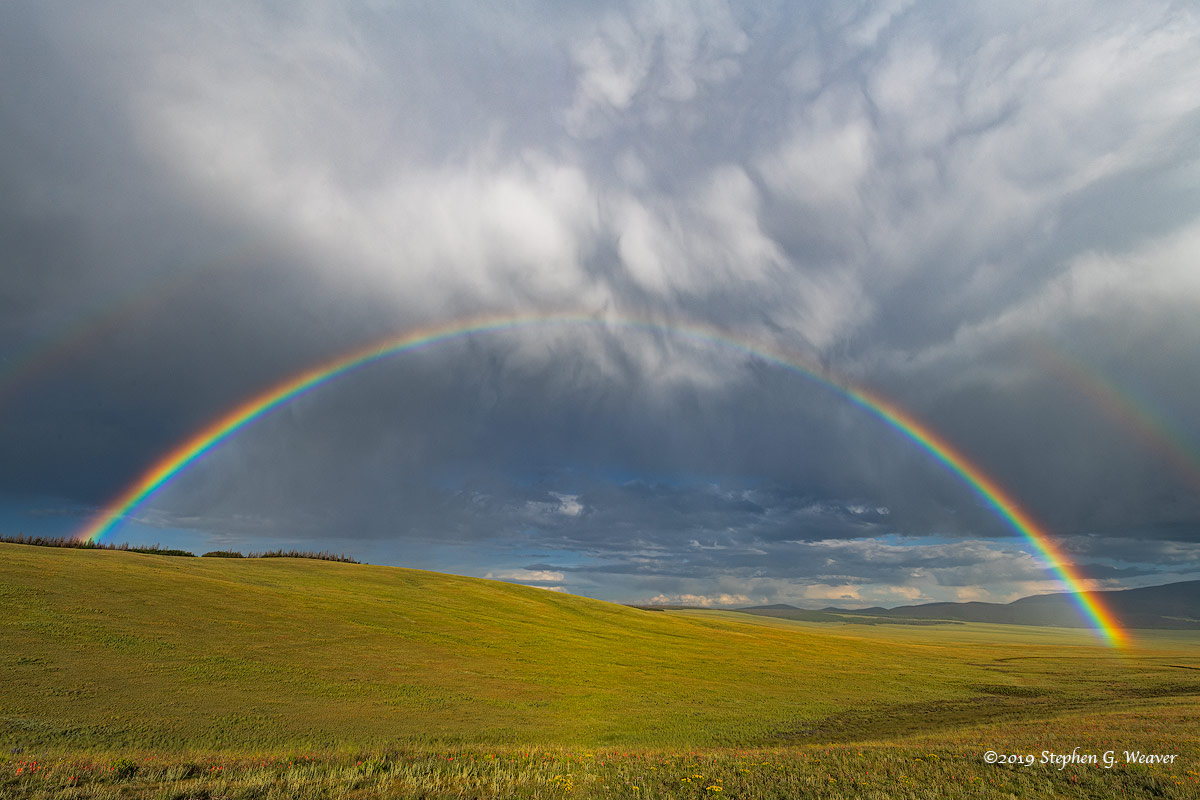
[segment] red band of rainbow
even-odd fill
[[[1127,636],[1112,616],[1087,589],[1085,580],[1055,548],[1051,536],[997,483],[936,432],[888,400],[817,368],[712,327],[661,323],[625,317],[596,318],[572,313],[529,316],[495,316],[423,328],[389,338],[338,356],[287,379],[235,407],[162,456],[132,484],[101,509],[75,537],[80,540],[97,541],[112,530],[127,515],[197,459],[266,413],[350,371],[384,358],[464,336],[539,326],[562,325],[608,327],[673,335],[738,351],[797,373],[832,390],[883,421],[914,442],[961,479],[1016,532],[1028,541],[1074,596],[1083,615],[1106,642],[1113,646],[1124,646]]]

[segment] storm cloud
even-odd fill
[[[1043,563],[978,494],[910,438],[824,384],[739,348],[680,332],[696,324],[841,377],[905,408],[1020,501],[1097,587],[1136,586],[1195,576],[1200,536],[1200,415],[1200,17],[1188,3],[1123,4],[729,3],[426,5],[212,2],[188,8],[131,2],[80,6],[14,1],[0,8],[0,246],[0,532],[69,534],[172,447],[238,403],[287,377],[386,336],[487,316],[529,319],[566,311],[591,317],[593,325],[543,324],[454,338],[352,372],[252,423],[139,506],[113,536],[203,549],[300,547],[351,552],[365,560],[495,577],[622,601],[868,605],[944,599],[1004,599],[1059,587]]]

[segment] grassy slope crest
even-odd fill
[[[254,749],[302,746],[367,746],[419,741],[630,746],[765,745],[902,736],[1009,718],[1025,719],[1121,702],[1154,703],[1200,694],[1200,670],[1195,645],[1189,639],[1160,643],[1138,655],[1115,655],[1080,631],[954,625],[955,631],[853,632],[735,614],[650,612],[522,586],[399,568],[296,560],[182,559],[122,552],[57,549],[0,544],[0,729],[13,745]],[[1059,679],[1066,662],[1072,675],[1069,685]]]

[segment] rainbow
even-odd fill
[[[1068,354],[1048,341],[1042,340],[1029,340],[1027,347],[1046,367],[1084,396],[1113,421],[1120,424],[1146,448],[1153,451],[1195,490],[1200,491],[1200,456],[1185,444],[1185,438],[1147,407],[1083,360]]]
[[[187,467],[259,417],[338,378],[379,360],[464,336],[552,325],[590,326],[669,334],[706,344],[734,350],[801,375],[837,393],[906,436],[962,480],[1017,533],[1028,541],[1074,596],[1083,615],[1110,646],[1126,645],[1126,635],[1111,615],[1087,589],[1085,580],[1056,548],[1050,535],[996,482],[935,431],[888,400],[784,354],[744,340],[719,329],[695,325],[671,325],[632,318],[597,318],[575,314],[485,317],[422,328],[388,338],[335,357],[280,382],[228,411],[157,460],[146,472],[99,511],[75,537],[80,540],[97,541]]]
[[[0,365],[0,406],[17,396],[22,388],[42,379],[64,363],[83,354],[99,340],[118,332],[131,321],[158,310],[162,305],[192,288],[200,278],[211,275],[212,269],[228,269],[256,255],[258,242],[238,241],[224,255],[201,263],[164,272],[153,279],[94,309],[57,334],[35,343]]]

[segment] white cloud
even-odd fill
[[[644,289],[666,298],[676,293],[711,293],[730,285],[762,284],[777,277],[785,259],[777,244],[762,232],[758,219],[759,201],[758,192],[743,170],[733,165],[720,165],[701,178],[686,196],[666,198],[641,198],[628,193],[614,196],[610,204],[621,259],[633,279]]]
[[[928,348],[915,359],[906,359],[911,365],[930,366],[947,359],[977,359],[994,348],[1023,340],[1032,335],[1069,334],[1085,324],[1123,325],[1140,319],[1147,323],[1161,321],[1164,314],[1186,319],[1200,302],[1200,270],[1196,269],[1194,253],[1200,252],[1200,224],[1195,224],[1121,253],[1090,251],[1073,259],[1064,271],[1030,294],[991,317],[959,329],[950,340]]]
[[[862,589],[861,585],[847,584],[833,585],[816,583],[818,584],[810,584],[800,587],[800,596],[807,600],[814,600],[826,602],[862,601]]]
[[[799,210],[833,222],[841,218],[842,235],[850,234],[862,208],[863,182],[869,174],[874,160],[874,132],[861,94],[852,87],[834,87],[827,90],[795,115],[785,139],[773,150],[761,156],[757,163],[757,173],[778,198],[797,204]]]
[[[877,49],[862,63],[862,76],[841,73],[829,83],[819,43],[810,41],[794,59],[808,63],[804,103],[780,103],[769,127],[673,172],[667,193],[653,179],[672,164],[664,142],[642,135],[606,154],[620,140],[612,121],[623,114],[678,127],[693,115],[717,127],[715,98],[743,73],[752,42],[726,3],[657,2],[558,23],[526,48],[562,48],[575,72],[567,128],[589,134],[582,143],[549,128],[524,141],[512,132],[524,121],[501,106],[473,126],[442,132],[394,115],[415,115],[427,98],[396,87],[395,62],[350,14],[298,12],[278,18],[243,8],[230,26],[217,11],[194,19],[149,18],[139,24],[172,47],[131,51],[139,67],[124,77],[143,140],[218,204],[238,209],[299,246],[332,281],[352,272],[388,289],[398,305],[418,314],[458,307],[620,307],[632,300],[595,265],[611,242],[632,285],[661,303],[707,303],[734,293],[791,340],[824,352],[852,338],[876,316],[892,287],[954,253],[942,289],[978,303],[1024,277],[1013,270],[1011,243],[1042,235],[1064,200],[1098,181],[1154,159],[1181,119],[1200,103],[1196,26],[1154,11],[1141,18],[1096,14],[1099,36],[1088,38],[1056,16],[1045,28],[1012,35],[1013,16],[964,13],[981,45],[962,53],[937,25],[905,13],[906,2],[845,10],[836,36]],[[422,76],[425,93],[461,91],[452,76]],[[606,173],[615,158],[623,189]],[[442,153],[424,142],[442,136]]]
[[[963,118],[957,95],[961,88],[958,73],[928,41],[904,41],[891,48],[883,62],[877,66],[870,78],[870,100],[884,119],[884,123],[897,135],[898,144],[911,153],[919,154],[937,145],[942,145]]]
[[[610,10],[586,33],[567,46],[578,72],[574,101],[565,115],[566,129],[574,135],[589,138],[608,133],[624,115],[657,127],[680,121],[677,105],[694,99],[704,86],[721,83],[739,71],[737,58],[750,44],[725,3],[715,0],[698,3],[657,0],[637,5],[629,15]]]
[[[560,571],[546,570],[511,569],[489,572],[485,575],[485,579],[513,582],[540,586],[544,584],[555,584],[563,581],[565,577],[564,573]],[[563,591],[562,586],[544,586],[541,588],[551,588],[557,591]]]
[[[583,512],[584,508],[583,504],[579,500],[577,495],[573,495],[553,493],[560,501],[558,511],[560,514],[571,517],[577,517]]]
[[[629,21],[617,15],[609,15],[601,24],[595,34],[575,45],[572,50],[573,60],[580,71],[575,103],[568,115],[568,126],[577,131],[585,125],[590,115],[600,108],[609,108],[619,111],[628,107],[649,71],[651,55]]]
[[[524,511],[536,520],[552,520],[557,517],[576,518],[580,517],[586,509],[584,505],[579,499],[579,495],[549,492],[549,495],[555,499],[551,501],[538,501],[532,500],[524,502]]]
[[[706,595],[685,593],[668,595],[660,593],[647,600],[645,604],[650,605],[682,605],[706,607],[722,607],[745,606],[752,602],[748,595],[738,594],[726,594]]]
[[[909,602],[926,601],[930,600],[925,595],[921,588],[913,586],[891,586],[884,589],[884,593],[889,594]]]
[[[882,34],[901,13],[913,4],[913,0],[884,0],[880,2],[869,2],[860,4],[856,10],[858,16],[845,28],[845,36],[848,41],[859,47],[873,46]],[[854,7],[847,4],[848,8]]]
[[[710,545],[701,544],[697,539],[693,539],[689,542],[689,546],[695,549],[702,550],[725,550],[730,549],[726,546],[717,544],[715,541]]]

